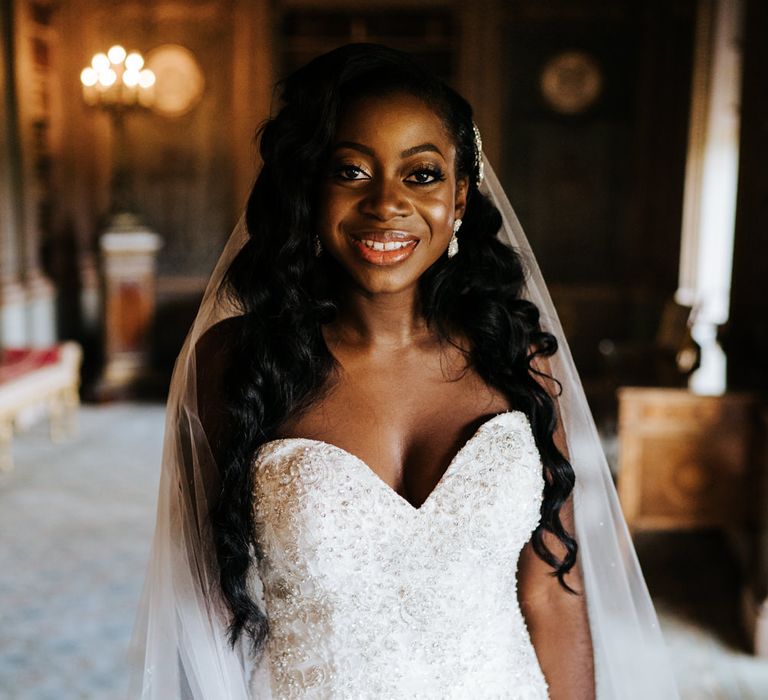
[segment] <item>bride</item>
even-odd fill
[[[525,237],[485,157],[469,104],[405,53],[370,44],[351,44],[319,57],[282,82],[281,108],[260,130],[262,166],[241,220],[222,254],[176,366],[169,398],[156,533],[134,638],[132,698],[213,700],[261,698],[600,698],[665,700],[677,696],[655,617],[565,340]]]

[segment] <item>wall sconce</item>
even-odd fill
[[[144,67],[144,57],[137,51],[127,52],[122,45],[113,45],[108,51],[95,54],[91,60],[91,64],[82,70],[80,76],[83,98],[87,105],[104,110],[110,116],[113,129],[113,168],[111,186],[110,220],[107,227],[110,231],[140,228],[140,218],[137,214],[131,191],[129,165],[128,167],[124,120],[126,113],[150,108],[154,102],[156,77],[153,71]]]

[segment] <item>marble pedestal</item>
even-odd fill
[[[132,395],[141,383],[151,378],[150,356],[150,336],[155,309],[156,255],[162,244],[161,236],[130,219],[117,217],[100,238],[103,293],[104,363],[102,375],[96,389],[97,397],[103,399]]]

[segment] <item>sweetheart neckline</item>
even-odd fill
[[[457,464],[469,446],[481,435],[483,430],[499,418],[519,414],[526,415],[520,410],[509,410],[496,414],[482,422],[475,431],[458,450],[453,456],[439,479],[424,501],[419,506],[415,506],[380,477],[362,458],[339,446],[319,439],[303,437],[289,437],[272,439],[261,444],[257,449],[257,461],[264,446],[282,444],[292,442],[302,442],[329,447],[361,466],[366,473],[413,513],[421,513],[441,488],[450,473],[455,470]]]

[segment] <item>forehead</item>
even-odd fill
[[[361,97],[351,101],[342,113],[336,133],[336,141],[354,141],[382,149],[401,150],[426,142],[431,142],[447,150],[454,150],[454,141],[438,112],[423,100],[415,96],[404,93],[396,93],[386,96]]]

